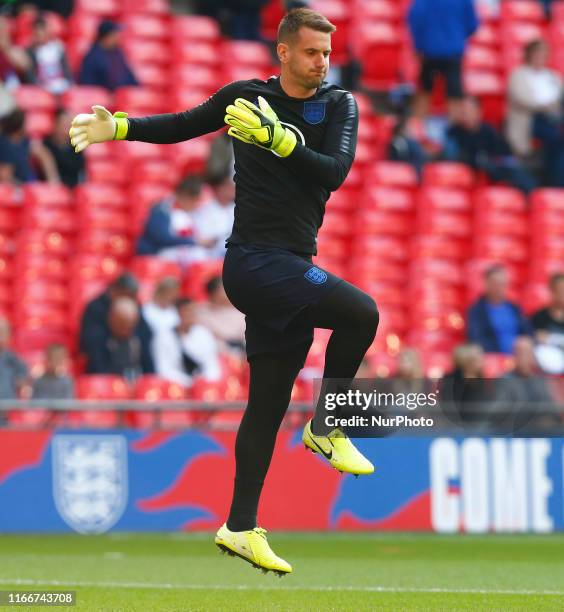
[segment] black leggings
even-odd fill
[[[306,359],[310,342],[282,354],[260,354],[250,358],[250,378],[249,401],[238,431],[235,448],[236,466],[234,494],[227,525],[232,532],[255,528],[258,504],[264,481],[272,456],[278,431],[290,401],[290,397],[294,382]],[[367,294],[343,280],[316,304],[303,310],[293,323],[334,330],[328,343],[325,359],[324,378],[353,379],[375,335],[379,319],[378,311],[374,300]]]

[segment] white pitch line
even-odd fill
[[[91,581],[75,581],[20,579],[4,579],[0,579],[0,585],[9,585],[32,586],[40,585],[53,586],[118,588],[133,589],[141,588],[156,589],[201,590],[237,590],[242,591],[263,590],[284,591],[288,590],[297,591],[329,592],[340,591],[365,592],[400,593],[474,594],[501,595],[541,595],[564,596],[564,591],[551,590],[503,589],[465,589],[430,587],[407,587],[369,586],[335,586],[321,585],[317,586],[279,585],[217,585],[195,584],[149,583],[103,581],[99,582]]]

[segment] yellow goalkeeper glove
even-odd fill
[[[83,151],[90,144],[103,142],[111,140],[122,140],[126,138],[128,129],[127,113],[121,112],[117,112],[113,115],[103,106],[96,105],[92,107],[94,114],[79,114],[73,118],[69,132],[71,144],[74,148],[76,153]]]
[[[291,154],[297,143],[294,132],[284,127],[279,120],[275,112],[264,98],[259,96],[258,98],[259,108],[251,102],[241,98],[236,99],[234,105],[229,105],[226,109],[225,123],[230,126],[228,134],[244,142],[256,145],[269,150],[281,157],[286,157]]]

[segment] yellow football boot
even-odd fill
[[[225,524],[218,531],[215,538],[215,542],[222,552],[225,552],[231,556],[238,556],[252,564],[255,568],[261,569],[264,574],[271,570],[280,577],[292,572],[292,566],[274,553],[268,543],[265,529],[257,527],[251,530],[236,532],[230,531]]]
[[[303,431],[302,440],[306,448],[322,456],[336,469],[340,472],[347,472],[353,474],[357,477],[360,475],[370,474],[374,472],[374,467],[372,463],[362,455],[347,436],[340,428],[336,428],[329,432],[327,436],[319,436],[312,433],[310,420],[306,425]]]

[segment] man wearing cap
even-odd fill
[[[104,20],[99,25],[95,41],[83,60],[79,76],[79,84],[98,86],[113,90],[125,86],[135,86],[139,84],[131,69],[119,44],[120,38],[121,26],[109,20]]]

